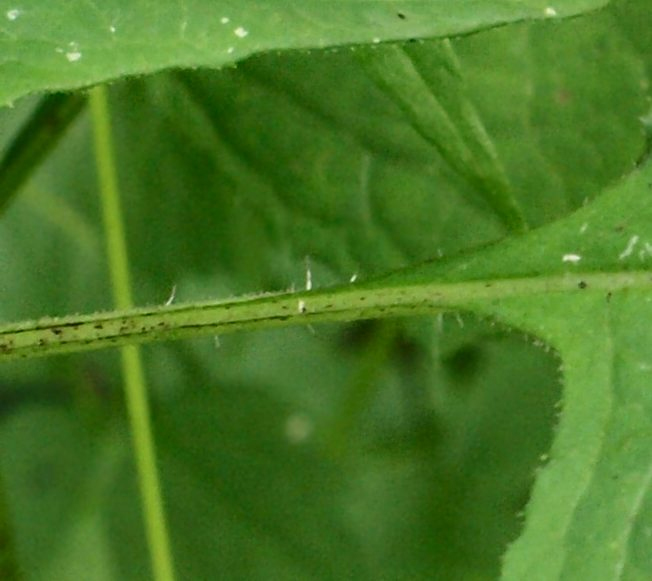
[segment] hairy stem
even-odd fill
[[[425,314],[454,310],[478,310],[502,299],[519,296],[529,296],[553,293],[609,293],[628,288],[651,289],[652,276],[647,270],[615,273],[581,273],[513,279],[482,280],[466,282],[431,282],[386,286],[381,286],[382,281],[295,293],[281,293],[233,300],[182,304],[17,323],[0,327],[0,360],[51,355],[196,336],[323,322],[348,321],[396,316]]]

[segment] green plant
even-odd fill
[[[652,13],[644,0],[477,1],[208,2],[200,0],[112,2],[17,2],[0,14],[0,104],[16,104],[0,111],[0,167],[2,316],[8,323],[0,328],[4,422],[0,425],[4,578],[111,579],[179,578],[530,579],[648,579],[652,574],[652,423],[650,310],[652,306],[652,165],[647,160]],[[79,89],[124,77],[126,81],[92,89],[90,115],[83,92],[27,98],[30,93]],[[155,442],[172,547],[170,552],[154,459]],[[149,386],[154,433],[151,438],[145,381]],[[127,415],[121,403],[122,374],[127,386]],[[114,352],[104,347],[122,347],[122,372]],[[135,345],[143,343],[144,375]],[[222,337],[220,347],[202,335]]]

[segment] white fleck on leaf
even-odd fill
[[[171,290],[169,297],[164,304],[166,305],[164,306],[168,306],[172,305],[176,297],[177,284],[174,284]]]
[[[312,275],[309,256],[305,256],[306,278],[306,282],[305,287],[307,291],[313,290],[312,289]]]
[[[644,244],[644,248],[639,251],[639,256],[641,260],[643,260],[647,257],[652,255],[652,246],[649,242],[645,242]]]
[[[13,21],[15,21],[20,15],[20,10],[16,9],[11,9],[6,12],[6,16],[8,20]]]
[[[242,27],[239,27],[234,30],[234,34],[240,38],[243,38],[247,36],[248,35],[248,31]]]
[[[639,235],[634,235],[629,240],[625,249],[619,256],[619,260],[622,260],[630,256],[639,240]]]
[[[562,257],[562,261],[565,262],[576,263],[580,261],[582,257],[580,255],[572,253],[567,253],[569,254],[564,254]]]

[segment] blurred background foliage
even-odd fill
[[[203,339],[143,348],[155,420],[156,439],[179,579],[495,579],[506,545],[518,535],[533,479],[552,438],[561,386],[556,357],[523,335],[465,315],[229,335],[217,343]],[[351,49],[264,54],[222,71],[177,71],[115,83],[109,90],[137,304],[164,303],[175,285],[179,302],[304,286],[307,255],[315,287],[326,286],[499,240],[506,232],[478,196],[407,123],[395,103],[368,78]],[[650,50],[644,33],[650,18],[642,1],[618,2],[606,11],[568,21],[513,25],[454,40],[470,95],[492,137],[531,227],[566,215],[634,166],[645,145],[638,118],[648,110]],[[150,574],[116,353],[104,352],[9,364],[0,367],[0,469],[4,494],[2,554],[18,563],[24,579],[148,579]],[[0,226],[1,316],[6,321],[111,308],[98,205],[89,116],[83,113],[4,215]],[[32,97],[0,112],[0,147],[6,149],[37,103]],[[432,41],[414,46],[427,57]]]

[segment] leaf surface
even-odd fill
[[[542,239],[520,247],[522,264],[541,271],[560,270],[552,263],[556,252],[561,265],[566,247],[583,258],[565,271],[606,272],[612,281],[636,272],[642,273],[640,286],[616,292],[592,291],[589,283],[574,297],[552,295],[506,300],[491,310],[545,338],[558,349],[564,365],[565,386],[561,421],[548,466],[540,473],[528,511],[526,531],[506,555],[505,579],[637,579],[651,575],[650,540],[648,532],[652,453],[648,445],[652,427],[652,401],[648,392],[652,351],[649,332],[652,298],[652,243],[650,192],[652,188],[652,170],[649,164],[609,194],[547,233],[546,252],[541,253]],[[540,259],[544,253],[551,262],[545,265]],[[516,257],[506,253],[506,264]]]
[[[518,536],[535,470],[550,443],[559,391],[558,360],[501,327],[472,319],[470,310],[546,340],[562,358],[566,391],[557,442],[536,487],[524,534],[506,556],[506,578],[601,578],[622,564],[622,578],[650,577],[644,437],[647,427],[644,365],[648,350],[645,242],[650,242],[647,167],[599,198],[607,186],[631,171],[645,144],[637,118],[646,112],[646,56],[634,41],[636,26],[622,32],[619,13],[608,10],[579,19],[518,24],[453,41],[469,91],[530,225],[549,227],[496,244],[507,234],[494,212],[408,121],[393,97],[376,85],[349,51],[269,54],[219,72],[174,72],[113,86],[112,107],[138,303],[163,305],[176,283],[178,302],[305,286],[307,254],[315,290],[445,255],[443,259],[381,284],[482,284],[498,276],[512,292],[526,279],[529,290],[522,295],[458,298],[463,329],[454,317],[398,323],[394,338],[375,354],[378,325],[330,326],[229,336],[218,349],[207,339],[146,348],[165,486],[179,570],[192,578],[209,578],[226,562],[235,578],[341,578],[348,567],[361,577],[496,579],[505,547]],[[21,549],[31,570],[77,580],[79,570],[114,570],[116,578],[149,578],[126,434],[116,447],[121,467],[106,491],[84,472],[94,464],[81,454],[76,463],[50,443],[79,438],[78,401],[63,423],[41,414],[3,424],[2,441],[22,463],[5,462]],[[109,306],[97,218],[87,119],[82,116],[1,223],[0,258],[5,269],[1,312],[4,320],[91,311]],[[65,536],[38,535],[29,476],[43,469],[43,459],[57,461],[96,496],[86,520],[93,536],[65,523]],[[109,353],[2,366],[6,384],[28,376],[70,379],[88,373],[114,395],[116,366]],[[51,521],[76,508],[63,487],[53,487],[41,511]],[[81,381],[78,388],[98,407],[111,414],[111,399],[95,382]],[[13,131],[28,105],[19,103],[16,112],[2,112]],[[96,549],[74,551],[75,539],[83,537]],[[339,425],[349,426],[337,446],[331,430]],[[627,484],[612,484],[611,460]],[[596,550],[596,573],[582,557]],[[432,42],[413,47],[428,59]],[[638,239],[630,255],[620,259],[635,235]],[[578,263],[563,261],[568,253],[582,256]],[[28,454],[41,445],[44,456]]]
[[[149,73],[170,67],[221,67],[253,54],[272,50],[322,48],[330,46],[455,35],[519,20],[574,15],[603,6],[607,0],[558,0],[553,8],[538,0],[515,2],[507,0],[448,2],[437,0],[422,0],[418,2],[343,0],[332,3],[315,0],[298,2],[285,0],[263,1],[252,0],[244,1],[164,0],[155,2],[140,0],[125,3],[118,0],[102,2],[57,0],[46,3],[34,0],[13,3],[4,2],[0,28],[0,104],[5,105],[26,94],[37,91],[73,89],[129,75]]]

